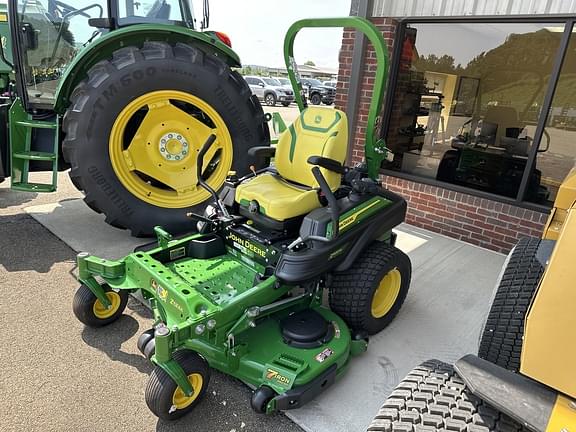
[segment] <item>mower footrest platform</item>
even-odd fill
[[[286,410],[298,408],[302,406],[313,399],[331,385],[335,382],[337,374],[337,365],[335,363],[315,379],[306,384],[289,390],[275,397],[276,405],[276,410]]]

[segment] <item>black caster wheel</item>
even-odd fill
[[[144,354],[146,345],[152,340],[154,339],[154,329],[149,329],[142,333],[138,339],[137,343],[137,347],[139,351],[143,354]]]
[[[143,351],[142,353],[149,361],[155,352],[155,339],[151,339],[145,346]]]
[[[251,406],[254,411],[261,414],[265,414],[268,403],[276,396],[276,392],[271,388],[264,385],[255,390],[251,399]]]

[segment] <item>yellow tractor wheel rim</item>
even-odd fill
[[[113,124],[109,140],[109,155],[113,170],[124,187],[133,195],[145,202],[162,208],[182,208],[196,205],[209,198],[209,193],[198,185],[197,172],[197,154],[209,136],[214,133],[217,139],[204,157],[203,170],[203,177],[213,189],[218,190],[222,185],[232,165],[233,155],[232,139],[224,121],[211,105],[196,96],[176,90],[162,90],[148,93],[137,98],[126,106],[120,113]],[[194,111],[195,115],[188,113]]]
[[[400,291],[402,278],[400,272],[396,267],[386,274],[380,282],[378,287],[375,292],[372,300],[371,309],[372,316],[375,318],[380,318],[384,316],[388,313],[395,303]]]
[[[110,291],[105,293],[111,305],[110,308],[106,308],[97,298],[93,306],[93,312],[95,316],[99,319],[106,319],[111,317],[117,312],[119,308],[121,303],[121,299],[119,294],[113,291]]]
[[[197,398],[201,391],[203,384],[203,378],[201,374],[197,373],[193,373],[188,375],[188,379],[193,389],[193,392],[191,396],[187,396],[182,389],[178,386],[174,392],[172,399],[173,406],[177,409],[184,409],[191,405]]]

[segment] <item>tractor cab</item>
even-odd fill
[[[61,79],[69,66],[80,52],[103,34],[134,24],[169,24],[194,29],[194,19],[189,1],[175,0],[125,0],[121,1],[89,0],[76,1],[70,4],[56,0],[11,0],[9,8],[9,18],[11,29],[14,51],[15,68],[18,72],[17,77],[18,92],[27,111],[53,109]],[[207,24],[208,18],[205,13],[202,28]]]

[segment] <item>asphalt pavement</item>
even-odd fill
[[[251,390],[240,382],[214,371],[206,397],[193,413],[180,421],[170,423],[159,420],[150,413],[144,401],[144,390],[152,367],[137,350],[136,341],[140,333],[150,327],[150,313],[139,303],[131,298],[123,318],[107,327],[96,330],[84,327],[72,314],[71,305],[77,283],[74,277],[76,253],[23,211],[24,207],[80,197],[63,172],[60,177],[59,193],[40,195],[9,191],[6,182],[0,185],[0,325],[3,330],[0,334],[0,393],[4,397],[0,407],[0,428],[1,432],[96,431],[163,431],[241,432],[248,431],[303,431],[283,414],[264,416],[254,414],[249,405]]]

